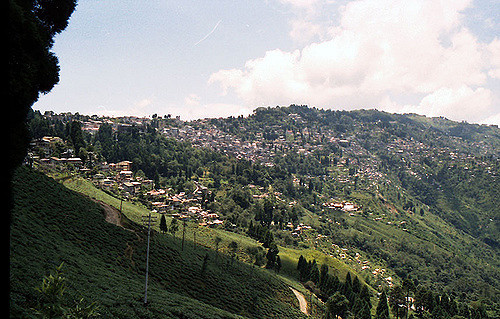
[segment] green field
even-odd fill
[[[271,272],[235,260],[199,245],[195,246],[191,240],[187,241],[183,251],[178,237],[174,238],[154,232],[151,239],[149,290],[147,308],[143,305],[146,239],[146,233],[140,226],[129,222],[126,229],[105,222],[101,206],[83,196],[72,191],[40,173],[22,167],[17,172],[13,183],[14,205],[12,216],[10,251],[10,317],[26,317],[33,313],[31,309],[37,306],[38,294],[34,287],[40,285],[42,278],[64,261],[64,273],[68,281],[67,298],[69,304],[83,296],[85,300],[98,302],[102,314],[108,318],[229,318],[239,316],[255,318],[299,318],[303,316],[298,309],[298,301],[286,284]],[[138,220],[145,210],[124,202],[124,211],[127,218]],[[240,238],[237,234],[219,232],[224,236],[224,242]],[[211,236],[200,231],[200,243],[208,242]],[[92,189],[83,182],[75,182],[75,187]],[[241,245],[251,245],[252,241],[241,236]],[[111,199],[101,192],[97,192],[100,199]],[[114,205],[119,205],[119,201],[115,199]]]
[[[245,235],[232,232],[217,228],[199,227],[193,222],[187,222],[186,232],[185,237],[194,240],[194,234],[196,231],[196,241],[199,245],[216,250],[215,239],[217,236],[222,240],[219,245],[219,252],[229,254],[228,244],[233,241],[237,242],[239,249],[237,255],[240,260],[252,262],[252,257],[246,252],[249,247],[262,246],[259,242]],[[297,273],[296,268],[299,257],[303,255],[306,259],[311,260],[316,259],[319,264],[325,263],[332,269],[330,271],[342,279],[346,276],[347,272],[356,275],[356,270],[348,266],[344,263],[317,250],[313,249],[297,249],[279,246],[280,253],[279,254],[283,264],[282,272],[292,278],[297,278]],[[120,200],[94,187],[92,183],[81,178],[65,179],[64,184],[68,188],[89,196],[94,199],[102,201],[118,209],[120,208]],[[137,223],[141,223],[141,216],[146,215],[150,212],[145,208],[123,200],[122,207],[122,211],[126,218]],[[175,237],[182,238],[182,231],[178,231]],[[171,217],[166,217],[168,225],[170,223]],[[159,231],[158,222],[154,228]]]

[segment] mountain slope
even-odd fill
[[[244,256],[247,249],[258,248],[273,238],[279,246],[283,264],[282,270],[296,277],[298,255],[304,254],[322,264],[332,260],[343,261],[356,273],[371,286],[380,290],[409,278],[417,288],[450,295],[464,305],[474,307],[479,303],[486,305],[489,313],[498,313],[500,279],[499,236],[499,129],[493,126],[481,126],[411,115],[392,114],[370,110],[350,111],[328,111],[302,106],[258,108],[250,117],[207,119],[188,122],[170,119],[142,119],[142,123],[112,135],[112,126],[102,125],[95,137],[88,137],[89,148],[112,150],[109,154],[102,153],[108,162],[132,160],[134,172],[143,173],[161,188],[169,189],[170,195],[195,191],[200,183],[210,196],[201,197],[200,207],[217,213],[225,222],[229,242],[237,238],[243,241],[240,257],[253,262],[251,255]],[[204,245],[214,247],[214,234],[205,237]],[[140,195],[129,199],[152,206]],[[139,223],[142,212],[126,216]],[[72,182],[78,188],[85,184],[80,176]],[[312,257],[311,251],[320,252],[324,258]],[[197,231],[197,223],[192,225],[191,238]],[[120,201],[112,197],[114,207],[120,207]],[[343,279],[347,274],[341,271],[336,277]],[[248,241],[244,234],[251,235],[253,242]],[[335,265],[329,264],[333,271],[339,271]],[[297,258],[290,258],[290,248]],[[199,232],[207,232],[208,228],[201,227]]]
[[[180,241],[164,236],[152,236],[150,258],[150,282],[148,294],[148,307],[143,306],[145,259],[145,232],[138,227],[128,230],[105,222],[102,208],[91,200],[69,190],[40,173],[21,167],[16,173],[13,184],[14,204],[12,215],[10,246],[10,311],[12,317],[25,317],[36,304],[38,294],[33,288],[41,283],[41,279],[64,260],[65,275],[68,279],[68,297],[75,299],[81,297],[99,302],[104,317],[131,318],[137,317],[166,318],[228,318],[240,315],[251,317],[301,317],[297,299],[286,285],[267,272],[258,270],[223,256],[216,257],[215,252],[202,248],[180,250]],[[203,268],[204,256],[208,256],[208,264]]]
[[[374,110],[344,111],[332,111],[293,105],[289,107],[260,108],[248,117],[206,120],[213,126],[249,147],[254,143],[261,143],[268,155],[259,158],[273,158],[274,168],[284,171],[283,176],[290,176],[281,186],[276,181],[274,186],[309,210],[318,222],[312,226],[327,239],[317,240],[317,245],[331,251],[328,245],[335,244],[361,254],[375,263],[393,270],[399,278],[411,277],[420,283],[451,293],[463,292],[472,300],[486,297],[498,302],[500,282],[499,236],[500,194],[500,131],[498,127],[454,122],[441,118],[429,118],[413,114],[391,114]],[[363,207],[360,213],[350,213],[325,208],[333,201],[351,201]],[[472,287],[468,282],[476,282]]]

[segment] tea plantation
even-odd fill
[[[150,253],[148,302],[147,306],[143,305],[146,258],[146,232],[134,223],[128,223],[127,229],[110,224],[105,221],[102,207],[88,198],[66,188],[43,174],[22,167],[17,170],[13,183],[14,205],[12,216],[10,246],[10,316],[18,318],[32,317],[41,295],[35,288],[41,284],[43,278],[63,262],[63,273],[67,280],[67,288],[63,296],[69,305],[80,299],[97,302],[102,317],[111,318],[234,318],[242,316],[252,318],[300,318],[304,315],[298,310],[298,301],[286,284],[269,272],[238,261],[201,246],[195,246],[188,242],[182,251],[179,238],[152,233]]]

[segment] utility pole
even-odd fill
[[[181,250],[183,251],[184,245],[185,235],[186,221],[184,218],[183,223],[183,227],[182,242]]]
[[[147,303],[147,298],[148,282],[149,262],[149,254],[150,240],[150,236],[151,224],[155,222],[156,222],[157,216],[152,216],[151,214],[151,210],[148,215],[143,215],[142,218],[143,226],[147,226],[148,230],[147,249],[146,269],[145,282],[145,287],[144,304],[146,307]],[[156,212],[155,210],[152,212]]]
[[[196,249],[196,234],[198,226],[198,220],[195,220],[194,231],[193,229],[194,242],[194,246]]]
[[[193,234],[194,238],[194,247],[196,247],[196,226],[195,226]]]
[[[120,216],[121,218],[122,210],[123,196],[123,194],[121,194],[120,199]]]

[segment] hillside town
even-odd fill
[[[82,122],[82,131],[92,135],[96,133],[102,124],[108,124],[112,126],[113,132],[125,131],[135,127],[143,131],[149,126],[153,126],[167,138],[190,142],[193,146],[213,149],[232,156],[273,167],[276,155],[292,151],[304,156],[308,156],[324,149],[326,145],[337,147],[343,151],[335,165],[340,168],[345,168],[351,164],[356,164],[356,173],[351,177],[346,176],[338,181],[346,183],[353,182],[353,177],[363,178],[374,181],[382,181],[384,177],[380,170],[381,161],[368,150],[384,150],[388,156],[392,156],[406,166],[409,173],[420,179],[425,177],[425,172],[416,165],[426,159],[430,161],[439,161],[443,158],[450,160],[452,164],[463,165],[466,170],[471,168],[473,164],[481,166],[491,173],[491,169],[485,161],[477,161],[478,157],[458,149],[452,149],[448,146],[440,147],[430,146],[412,138],[397,137],[390,140],[379,139],[370,141],[375,145],[366,145],[366,141],[361,137],[368,133],[375,136],[384,134],[384,130],[361,123],[353,124],[357,134],[338,134],[331,130],[322,130],[309,125],[299,114],[289,113],[289,119],[302,124],[302,128],[294,130],[283,130],[278,126],[269,128],[276,130],[277,134],[271,140],[262,132],[251,133],[245,139],[224,130],[212,123],[211,119],[202,119],[189,122],[181,120],[179,116],[173,118],[169,115],[160,118],[155,115],[151,117],[138,117],[132,116],[112,118],[95,116],[87,117]],[[55,114],[54,112],[46,112],[43,116],[64,122],[70,121],[76,116],[70,113]],[[483,142],[477,143],[473,142],[469,145],[470,151],[474,150],[479,154],[487,154],[488,146]],[[462,138],[449,136],[450,141],[465,142]],[[56,136],[54,141],[37,141],[45,144],[58,141]],[[244,126],[239,129],[244,132],[248,130]],[[66,154],[68,159],[75,154]]]
[[[6,140],[7,212],[9,259],[9,318],[133,318],[183,319],[189,318],[404,319],[500,319],[500,0],[386,1],[371,0],[155,1],[8,0],[7,8],[7,130]]]
[[[86,134],[95,135],[103,124],[110,125],[114,133],[126,131],[134,127],[143,132],[148,128],[153,127],[165,137],[188,142],[195,147],[212,149],[234,157],[270,167],[274,166],[276,156],[286,156],[288,151],[304,157],[313,156],[326,148],[338,150],[337,154],[329,154],[331,166],[325,174],[319,177],[325,180],[330,179],[349,188],[378,192],[380,185],[393,183],[381,170],[382,163],[376,150],[383,150],[385,157],[396,163],[410,176],[418,181],[429,178],[428,166],[445,160],[451,165],[455,165],[466,171],[475,167],[481,167],[487,174],[494,174],[487,161],[482,161],[479,157],[446,147],[433,147],[411,138],[396,137],[390,140],[378,139],[362,140],[363,132],[370,131],[372,135],[385,135],[383,128],[374,129],[363,123],[355,123],[357,134],[337,134],[332,130],[322,130],[309,125],[299,114],[290,113],[287,120],[300,124],[296,129],[280,130],[275,126],[276,134],[269,139],[268,133],[257,131],[247,135],[243,135],[229,132],[210,119],[204,119],[188,122],[170,116],[145,118],[131,116],[127,117],[113,118],[93,116],[81,118],[81,129]],[[174,194],[172,190],[155,189],[153,181],[132,172],[132,164],[129,160],[116,163],[99,162],[91,152],[87,154],[90,160],[77,157],[73,149],[66,146],[61,137],[46,136],[31,142],[31,159],[53,167],[74,167],[82,174],[86,174],[98,187],[125,196],[139,196],[146,199],[153,208],[160,212],[176,210],[179,218],[189,217],[199,219],[202,225],[212,226],[224,224],[216,212],[209,212],[201,209],[201,194],[208,190],[197,181],[195,193],[182,193]],[[322,204],[324,209],[344,211],[353,216],[364,214],[361,206],[341,200],[325,199]],[[68,113],[57,114],[47,111],[44,116],[52,120],[66,123],[74,119],[75,115]],[[385,220],[383,216],[373,216],[373,220],[385,222],[390,225],[404,226],[405,220]],[[260,189],[252,195],[256,198],[263,198],[266,193]],[[239,131],[248,132],[249,128],[242,126]],[[300,181],[294,177],[293,183],[296,187]],[[440,191],[440,186],[436,185],[436,191]],[[93,174],[88,162],[92,163]]]
[[[348,242],[331,234],[355,228],[368,220],[388,229],[413,235],[419,226],[414,219],[431,209],[427,205],[406,200],[402,185],[386,167],[397,167],[398,179],[403,173],[417,181],[426,181],[434,173],[428,169],[445,163],[463,171],[469,179],[474,176],[470,173],[478,168],[494,177],[495,169],[487,158],[447,147],[437,147],[408,136],[392,135],[389,139],[386,129],[373,127],[367,122],[352,123],[352,129],[341,133],[315,126],[295,113],[291,113],[282,121],[289,121],[296,126],[271,125],[262,130],[246,122],[239,123],[236,129],[212,119],[206,119],[187,122],[170,116],[145,118],[133,117],[112,118],[92,116],[78,117],[84,139],[95,142],[104,124],[112,138],[118,141],[120,136],[146,136],[152,132],[168,141],[180,142],[199,149],[212,150],[225,154],[229,158],[255,164],[270,171],[283,165],[283,158],[289,158],[297,163],[308,160],[319,169],[305,173],[293,173],[287,177],[292,188],[312,195],[311,189],[316,184],[328,183],[336,188],[332,193],[316,193],[305,203],[271,188],[246,182],[241,185],[250,198],[251,205],[270,199],[285,210],[304,209],[307,213],[299,219],[282,221],[272,220],[267,224],[283,244],[306,248],[311,247],[344,262],[366,276],[370,276],[379,285],[391,287],[395,285],[393,272],[367,255],[354,240]],[[51,170],[66,176],[70,175],[84,178],[98,188],[116,197],[143,205],[151,211],[177,219],[189,221],[199,227],[218,228],[235,232],[247,232],[243,223],[236,218],[230,206],[220,206],[229,194],[223,191],[215,200],[220,185],[214,188],[214,180],[204,173],[204,169],[177,177],[188,177],[189,187],[177,187],[168,183],[163,186],[152,175],[148,178],[130,156],[116,162],[106,162],[99,152],[91,148],[77,152],[73,144],[59,136],[43,136],[32,140],[26,162],[43,170]],[[44,114],[53,121],[60,121],[67,126],[75,121],[75,114]],[[366,203],[377,202],[381,207],[375,210]],[[437,183],[435,191],[440,193],[441,187]],[[208,198],[219,203],[208,204]],[[373,136],[367,139],[368,132]],[[388,189],[395,193],[387,194]]]

